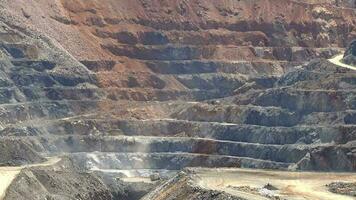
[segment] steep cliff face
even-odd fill
[[[353,65],[351,66],[356,66],[356,40],[352,41],[346,50],[343,57],[343,62],[346,64]]]
[[[356,37],[354,1],[311,1],[273,0],[166,1],[126,0],[59,0],[53,1],[3,0],[0,4],[0,91],[0,125],[1,149],[9,149],[0,159],[1,165],[18,165],[42,161],[46,157],[64,153],[82,170],[114,170],[116,174],[123,171],[150,169],[164,174],[166,170],[179,170],[187,166],[226,167],[239,167],[333,171],[356,171],[355,143],[356,139],[356,74],[354,70],[339,67],[325,60],[343,52],[347,44]],[[109,179],[90,176],[88,185],[100,185],[100,192],[106,193],[110,188],[105,186]],[[12,152],[22,148],[24,153],[22,157],[12,156]],[[56,196],[58,191],[52,192],[47,188],[46,195]],[[50,176],[60,179],[60,173],[55,173]],[[110,199],[116,197],[113,193],[104,197]],[[11,193],[8,200],[20,194]],[[12,187],[20,183],[15,181]]]

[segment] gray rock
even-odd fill
[[[356,39],[352,41],[349,45],[346,51],[345,52],[343,60],[344,63],[352,65],[356,65]]]

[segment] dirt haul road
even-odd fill
[[[48,158],[48,160],[46,162],[42,163],[27,165],[16,167],[0,167],[0,200],[2,200],[5,196],[6,191],[9,186],[19,173],[20,173],[22,169],[30,167],[34,167],[47,166],[53,165],[57,163],[62,159],[58,157],[51,157],[53,158]]]
[[[241,169],[194,169],[196,173],[194,177],[195,182],[202,188],[220,191],[224,191],[232,195],[251,200],[267,200],[274,199],[303,200],[350,200],[355,199],[352,197],[335,194],[328,191],[326,185],[335,182],[354,182],[356,179],[356,173],[324,173],[302,172],[274,171]],[[269,184],[276,188],[276,190],[263,189],[266,184]]]
[[[329,58],[329,62],[330,62],[341,67],[347,68],[349,69],[356,70],[356,67],[354,66],[348,65],[344,63],[341,62],[341,61],[343,58],[343,54],[339,55],[338,55],[330,59]]]

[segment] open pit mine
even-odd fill
[[[0,200],[352,200],[356,197],[356,0],[0,0]]]

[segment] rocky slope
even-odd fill
[[[356,40],[355,40],[351,42],[348,48],[345,52],[344,54],[343,61],[346,64],[350,64],[348,65],[356,66]]]
[[[59,184],[55,191],[47,187],[39,194],[59,199],[65,193],[85,195],[81,199],[94,198],[98,194],[105,194],[102,199],[113,199],[124,196],[143,188],[151,189],[156,183],[136,185],[129,181],[118,184],[116,177],[134,178],[127,173],[142,174],[142,170],[148,170],[148,174],[158,172],[163,176],[170,171],[180,170],[185,167],[240,167],[329,171],[356,171],[356,72],[330,63],[326,59],[342,53],[349,42],[356,37],[355,23],[356,15],[354,1],[327,1],[257,0],[184,1],[108,0],[62,0],[54,1],[2,0],[0,4],[0,68],[0,150],[4,150],[0,158],[0,165],[19,165],[41,162],[47,156],[66,154],[72,163],[60,173],[52,170],[39,173],[35,169],[21,173],[20,177],[34,183],[48,184],[47,179],[37,174],[46,174]],[[8,188],[9,194],[4,199],[21,199],[26,197],[28,191],[37,191],[37,184],[17,185],[23,183],[16,181]],[[75,183],[84,182],[89,186],[78,192]],[[147,193],[144,189],[130,199],[136,199]],[[98,187],[97,194],[88,194],[91,187]],[[71,165],[78,167],[84,174],[72,170]],[[123,193],[115,189],[127,187],[127,191]],[[92,177],[91,171],[103,174]],[[24,188],[25,192],[17,192],[17,188]],[[32,199],[45,198],[32,195]],[[68,195],[68,199],[80,198]],[[21,149],[20,156],[14,154]]]

